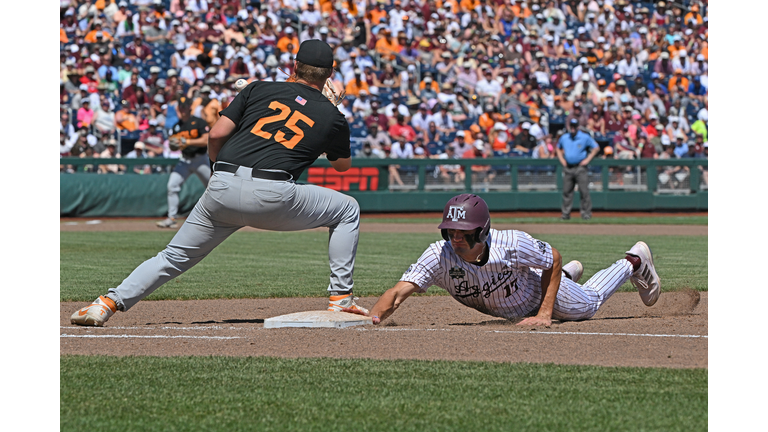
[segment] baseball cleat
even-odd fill
[[[175,220],[170,218],[166,218],[165,220],[157,222],[156,226],[160,228],[176,228],[179,226],[178,225]]]
[[[562,269],[566,274],[567,277],[573,281],[578,283],[582,276],[583,272],[583,266],[578,260],[574,260],[562,266]]]
[[[660,279],[656,271],[653,263],[652,252],[646,243],[639,241],[626,253],[633,256],[640,258],[641,263],[639,268],[633,274],[630,278],[630,282],[638,289],[640,296],[645,305],[650,306],[654,305],[660,296]]]
[[[328,311],[334,311],[341,312],[343,308],[355,309],[365,313],[366,315],[369,313],[368,309],[361,307],[354,302],[359,299],[351,294],[346,295],[330,296],[329,299]]]
[[[106,321],[115,313],[117,309],[114,301],[104,296],[101,296],[91,304],[75,312],[71,317],[71,323],[73,324],[87,326],[103,326]]]

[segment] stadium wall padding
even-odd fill
[[[60,174],[60,217],[164,217],[167,212],[167,198],[166,185],[170,174],[136,175],[102,175],[82,173]],[[700,191],[685,195],[657,194],[649,192],[595,191],[591,193],[594,211],[708,211],[708,192]],[[350,190],[343,192],[357,199],[363,212],[441,212],[448,199],[462,191],[413,191],[403,192]],[[561,193],[556,191],[478,192],[487,202],[491,211],[560,211]],[[184,183],[180,196],[180,215],[188,214],[204,191],[203,185],[194,174]],[[574,211],[578,211],[579,192],[574,199]]]
[[[119,175],[75,173],[73,174],[60,174],[60,217],[167,217],[167,184],[170,174],[134,175]],[[190,212],[204,191],[203,183],[193,174],[183,185],[180,194],[179,212],[183,215]]]

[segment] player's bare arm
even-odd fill
[[[552,246],[553,264],[551,268],[544,271],[541,278],[542,292],[542,301],[536,316],[527,318],[521,321],[518,325],[539,325],[550,326],[552,314],[556,297],[560,286],[562,271],[562,257],[556,249]]]
[[[351,168],[352,163],[351,161],[351,157],[347,158],[340,158],[334,161],[329,161],[332,167],[338,172],[344,172]]]
[[[411,282],[399,281],[396,285],[385,292],[377,301],[367,314],[357,309],[342,309],[345,312],[355,313],[368,316],[372,318],[373,324],[378,324],[389,316],[412,294],[419,290],[419,286]]]
[[[211,161],[216,161],[218,153],[222,147],[232,135],[234,135],[237,125],[232,120],[225,116],[220,116],[207,135],[208,154]]]

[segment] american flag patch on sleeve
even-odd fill
[[[307,100],[301,97],[302,96],[297,96],[295,100],[298,103],[303,106],[306,104]]]

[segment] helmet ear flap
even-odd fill
[[[450,241],[450,239],[447,232],[447,229],[441,229],[441,233],[442,237],[445,241]]]

